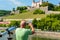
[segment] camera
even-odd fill
[[[27,21],[26,24],[27,26],[29,23],[33,23],[31,21]]]
[[[26,22],[26,25],[30,24]]]

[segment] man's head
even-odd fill
[[[20,24],[20,27],[23,28],[26,26],[26,21],[24,20],[22,20]]]

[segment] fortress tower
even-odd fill
[[[35,0],[32,0],[32,7],[35,7],[36,5]]]
[[[34,1],[36,0],[32,0],[32,7],[37,8],[39,8],[39,5],[42,5],[43,1],[44,0],[40,0],[37,2]]]
[[[40,5],[42,5],[43,1],[44,0],[40,0]]]

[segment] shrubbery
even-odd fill
[[[37,9],[32,13],[35,14],[45,14],[45,12],[39,9]]]
[[[44,38],[40,36],[41,37],[37,36],[32,37],[32,40],[58,40],[58,39],[46,38]]]
[[[0,16],[2,16],[9,15],[11,11],[4,10],[0,10]]]
[[[39,6],[43,7],[48,6],[48,10],[56,11],[60,11],[60,6],[55,5],[51,3],[50,4],[47,0],[47,2],[43,2],[43,4]]]
[[[53,10],[54,11],[60,11],[60,6],[55,6]]]
[[[0,32],[4,32],[6,30],[0,30]]]
[[[47,2],[42,2],[44,3],[41,5],[39,5],[43,7],[48,6],[49,3]]]
[[[48,31],[60,31],[60,14],[51,14],[47,16],[48,17],[42,18],[41,20],[37,20],[35,18],[32,22],[35,28]],[[15,26],[19,27],[20,25],[20,21],[10,21],[12,22],[8,25],[4,24],[0,24],[0,27],[8,27]],[[28,24],[26,28],[30,28],[28,26]]]
[[[37,27],[36,23],[37,25],[37,20],[35,18],[32,22],[32,24],[33,24],[36,29]]]
[[[6,27],[6,24],[0,24],[0,27]]]
[[[38,20],[34,19],[33,22],[34,27],[38,29],[50,31],[59,31],[60,29],[60,21],[59,17],[60,19],[59,14],[53,14],[48,16],[47,17],[40,20]],[[57,15],[59,16],[56,16]],[[36,21],[35,22],[35,20],[36,20]],[[35,25],[36,25],[36,26],[35,27]]]
[[[11,23],[7,26],[9,27],[14,26],[17,27],[15,26],[19,27],[20,25],[20,21],[11,21]]]
[[[13,27],[11,26],[15,27],[19,27],[20,25],[20,21],[11,21],[11,23],[9,24],[0,24],[0,27]]]
[[[27,10],[27,7],[25,6],[20,6],[22,7],[17,7],[17,10],[21,11],[20,12],[20,13],[27,12],[26,8]]]
[[[46,16],[50,18],[56,18],[54,19],[60,20],[60,14],[51,14],[49,15]]]

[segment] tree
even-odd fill
[[[35,14],[45,14],[45,12],[39,9],[37,9],[32,13]]]
[[[17,10],[21,11],[20,12],[20,13],[25,12],[26,12],[27,7],[25,6],[21,6],[23,7],[17,7]]]
[[[60,7],[60,3],[59,1],[59,5]]]
[[[53,10],[54,9],[54,5],[52,3],[48,3],[48,10]]]
[[[42,7],[48,6],[48,0],[47,2],[43,2],[43,4],[39,6],[44,6]]]
[[[32,22],[33,25],[36,29],[37,27],[37,20],[35,18]]]
[[[14,13],[15,12],[15,8],[13,8]]]
[[[17,10],[23,11],[21,10],[26,10],[28,8],[25,6],[21,6],[23,7],[17,7]]]
[[[11,11],[4,10],[0,10],[0,16],[10,15]]]
[[[20,25],[20,21],[11,21],[11,23],[7,26],[12,27],[10,26],[15,26],[19,27]]]
[[[43,18],[40,20],[38,20],[34,19],[33,22],[34,27],[38,29],[50,31],[60,31],[60,21],[59,17],[60,19],[60,14],[51,14],[47,16],[48,17]]]

